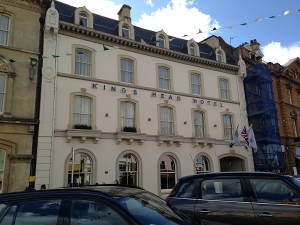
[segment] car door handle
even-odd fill
[[[210,211],[206,209],[203,209],[198,211],[199,213],[208,214]]]
[[[265,212],[257,215],[260,217],[273,217],[273,215],[269,213]]]

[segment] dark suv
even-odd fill
[[[166,204],[164,200],[149,192],[143,189],[125,186],[109,185],[94,186],[79,188],[67,188],[47,190],[29,191],[6,194],[0,194],[0,225],[147,225],[151,224],[160,225],[185,225],[187,224],[176,215]]]
[[[191,224],[204,224],[223,225],[227,224],[234,225],[270,225],[300,225],[300,180],[292,176],[282,175],[273,173],[259,172],[222,172],[220,173],[205,173],[184,177],[180,179],[166,200],[168,205],[178,214],[183,217],[190,220]]]

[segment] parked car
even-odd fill
[[[33,191],[27,191],[15,193],[0,194],[0,224],[3,225],[147,225],[151,224],[160,225],[186,225],[186,223],[168,207],[165,201],[157,196],[141,188],[118,185],[101,185],[97,186],[92,186],[77,188],[67,188]]]
[[[202,173],[181,178],[176,185],[166,200],[168,205],[180,216],[190,220],[191,224],[236,225],[260,225],[264,224],[281,225],[300,225],[300,180],[295,177],[264,172],[221,172],[219,173]]]

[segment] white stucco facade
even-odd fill
[[[163,156],[170,156],[175,162],[174,172],[176,180],[180,177],[196,173],[195,162],[197,157],[201,155],[208,159],[209,171],[213,172],[225,170],[253,170],[252,152],[245,149],[244,144],[229,146],[232,140],[225,140],[223,126],[222,115],[227,114],[232,116],[232,126],[233,134],[237,126],[241,127],[248,124],[246,115],[242,79],[237,66],[219,67],[190,62],[153,53],[148,52],[121,44],[110,43],[104,40],[84,36],[64,30],[58,30],[58,13],[52,4],[52,14],[47,14],[46,20],[41,109],[36,178],[36,187],[44,183],[50,188],[69,185],[68,172],[72,155],[72,147],[76,153],[88,154],[91,161],[89,178],[90,183],[110,183],[119,179],[120,160],[124,154],[129,153],[135,156],[137,168],[137,185],[161,196],[166,196],[170,189],[161,189],[160,167]],[[74,129],[72,122],[73,100],[74,95],[87,96],[92,99],[91,130]],[[75,49],[80,47],[92,51],[92,74],[88,77],[74,74],[75,56]],[[120,104],[123,100],[135,103],[135,110],[136,132],[122,132],[120,118]],[[169,136],[161,135],[159,106],[167,106],[173,109],[173,122],[174,134]],[[134,63],[134,84],[120,82],[120,58],[130,58]],[[205,138],[195,138],[193,111],[203,111],[205,116]],[[158,77],[157,72],[158,66],[166,66],[170,72],[171,91],[158,88]],[[197,73],[201,78],[201,83],[202,92],[201,96],[191,94],[191,73]],[[220,99],[219,78],[227,79],[229,86],[229,100]],[[227,165],[222,159],[234,161]],[[104,44],[109,50],[103,51]]]

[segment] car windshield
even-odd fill
[[[121,198],[117,200],[120,205],[124,208],[137,219],[140,223],[144,225],[148,224],[155,225],[181,225],[185,224],[167,205],[164,200],[150,193],[140,193],[134,195]]]

